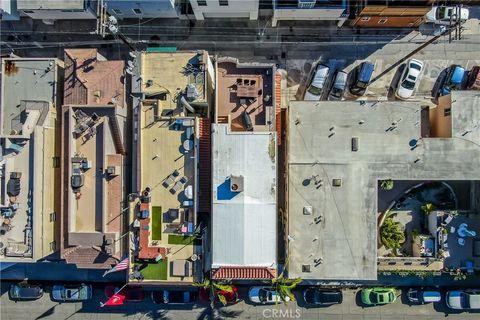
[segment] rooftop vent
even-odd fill
[[[332,181],[332,185],[335,187],[341,187],[342,185],[342,179],[333,179]]]
[[[244,188],[244,178],[242,175],[238,176],[236,176],[232,175],[230,178],[230,191],[233,192],[242,192]]]
[[[303,264],[302,267],[302,272],[306,273],[310,273],[311,271],[311,265],[309,264]]]
[[[306,215],[312,215],[313,213],[313,207],[311,206],[307,206],[303,207],[303,214]]]
[[[120,166],[108,166],[106,170],[106,171],[109,176],[118,176],[120,173]]]

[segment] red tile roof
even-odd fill
[[[199,189],[198,196],[199,204],[198,211],[202,213],[211,213],[211,126],[210,119],[206,118],[200,118],[199,121]]]
[[[280,145],[281,143],[282,132],[280,131],[282,130],[281,125],[282,121],[281,120],[281,74],[277,71],[275,75],[275,98],[276,122],[277,140],[277,144]]]
[[[270,279],[275,278],[276,274],[276,270],[274,269],[263,267],[220,267],[220,268],[212,270],[212,279]]]
[[[67,263],[76,264],[78,268],[87,268],[106,269],[110,269],[114,265],[120,260],[102,251],[98,248],[93,247],[89,247],[75,246],[76,247],[66,248],[63,256]]]
[[[65,49],[65,68],[64,91],[64,105],[103,105],[112,104],[112,98],[114,98],[118,106],[124,107],[124,61],[111,61],[97,60],[97,49]]]

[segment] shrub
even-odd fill
[[[394,186],[394,181],[392,179],[388,179],[386,180],[382,180],[380,187],[384,190],[387,191],[392,190]]]
[[[393,249],[396,253],[396,250],[401,248],[401,246],[405,241],[405,235],[402,227],[399,222],[394,222],[391,217],[387,217],[381,227],[380,234],[382,244],[388,249]]]

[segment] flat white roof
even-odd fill
[[[221,266],[251,266],[276,267],[277,223],[276,133],[236,133],[228,132],[228,124],[212,124],[212,181],[213,195],[212,218],[212,268],[217,268]],[[230,192],[230,178],[232,176],[243,176],[243,192]]]

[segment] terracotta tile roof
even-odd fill
[[[206,118],[200,118],[199,121],[199,190],[198,195],[199,205],[198,210],[202,213],[211,213],[211,126],[210,119]]]
[[[140,241],[139,259],[155,259],[159,255],[165,256],[167,252],[167,248],[155,246],[150,248],[149,238],[150,234],[149,228],[150,230],[150,218],[140,219],[140,228],[139,243]]]
[[[212,279],[270,279],[275,278],[276,274],[276,270],[264,267],[220,267],[220,268],[212,270]]]
[[[98,248],[92,247],[87,247],[78,246],[74,247],[65,249],[64,254],[64,258],[66,262],[72,264],[76,264],[78,268],[86,268],[105,269],[109,269],[120,260],[102,251]]]
[[[105,61],[97,59],[97,49],[65,49],[65,68],[64,91],[64,105],[103,105],[112,104],[112,98],[115,98],[118,106],[124,107],[124,61]]]
[[[281,143],[282,131],[281,124],[281,74],[277,71],[275,75],[275,98],[276,122],[277,140],[277,144],[280,145]]]

